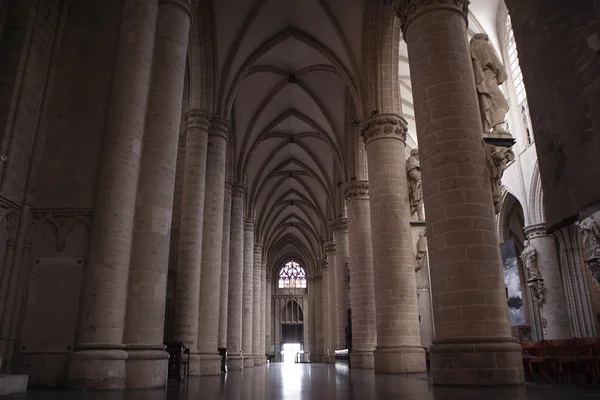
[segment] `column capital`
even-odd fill
[[[240,181],[233,180],[231,181],[232,189],[232,195],[235,196],[241,197],[245,197],[246,188],[246,184]]]
[[[343,194],[346,201],[348,201],[360,199],[367,200],[369,199],[369,182],[365,180],[355,180],[357,181],[352,181],[346,184],[343,188]]]
[[[255,242],[254,245],[254,253],[262,253],[262,244],[258,242]]]
[[[227,178],[225,181],[224,191],[227,193],[231,194],[233,190],[234,180]]]
[[[267,275],[266,277],[266,281],[267,283],[271,283],[272,281],[272,277]]]
[[[181,8],[189,15],[190,19],[194,18],[193,17],[193,11],[197,5],[198,4],[198,0],[160,0],[160,4],[171,4]]]
[[[529,240],[534,238],[547,236],[546,226],[545,223],[540,223],[542,224],[537,224],[524,227],[524,232]]]
[[[327,270],[329,266],[329,263],[327,259],[326,258],[322,260],[321,261],[321,267],[323,270]]]
[[[265,270],[266,271],[267,264],[265,263],[267,262],[261,262],[261,270]]]
[[[340,218],[335,219],[332,224],[332,227],[335,232],[340,231],[347,231],[348,229],[348,218],[344,217],[340,217]]]
[[[385,138],[398,139],[405,142],[408,130],[406,120],[397,114],[375,114],[362,123],[361,134],[366,146],[367,145],[374,140]]]
[[[210,126],[209,135],[212,136],[219,136],[227,140],[230,127],[230,123],[228,119],[220,116],[213,115],[210,122]]]
[[[394,9],[399,19],[403,35],[406,35],[407,29],[411,22],[420,16],[428,12],[439,10],[447,10],[456,12],[463,16],[467,25],[468,23],[468,7],[471,1],[467,0],[394,0]]]
[[[33,247],[33,241],[29,240],[25,240],[24,242],[23,249],[25,251],[31,251]]]
[[[205,110],[199,109],[190,109],[185,114],[186,126],[186,130],[191,129],[202,129],[207,131],[209,128],[212,115],[211,113]]]
[[[245,217],[244,220],[244,230],[254,230],[255,226],[255,221],[254,219]]]
[[[335,254],[336,252],[336,246],[335,241],[330,241],[325,243],[325,249],[328,255],[331,254]]]

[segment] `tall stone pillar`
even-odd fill
[[[369,182],[362,180],[357,180],[347,184],[343,190],[348,218],[348,240],[350,261],[350,278],[351,286],[350,299],[352,314],[352,351],[350,355],[350,367],[358,369],[374,369],[374,358],[373,354],[377,341],[375,298],[374,287],[371,228],[369,196]]]
[[[346,328],[348,324],[348,316],[347,312],[348,306],[348,300],[346,274],[346,266],[349,260],[348,231],[348,218],[338,218],[333,222],[334,240],[336,244],[336,280],[335,284],[336,288],[337,308],[337,341],[339,349],[346,349]]]
[[[190,362],[189,369],[190,375],[195,376],[199,375],[198,341],[198,323],[200,292],[201,267],[203,232],[208,132],[211,118],[211,114],[202,110],[191,110],[186,113],[187,122],[186,131],[186,148],[182,194],[179,249],[176,282],[177,291],[175,302],[174,340],[183,342],[190,351]]]
[[[224,118],[217,116],[213,116],[209,130],[206,175],[206,194],[204,208],[203,235],[198,330],[198,344],[200,375],[220,375],[220,356],[218,352],[219,317],[219,307],[215,307],[215,299],[220,299],[221,278],[223,219],[223,213],[225,178],[227,141],[229,122]]]
[[[336,244],[333,240],[326,243],[326,248],[329,271],[328,289],[329,297],[329,312],[328,317],[330,321],[329,333],[330,335],[329,339],[330,347],[330,363],[335,363],[334,355],[335,355],[334,351],[340,349],[338,341],[338,311],[337,280],[337,251]]]
[[[273,338],[272,334],[273,330],[272,323],[272,278],[267,275],[266,280],[266,294],[265,299],[266,303],[265,312],[266,319],[265,324],[265,354],[271,354],[271,347]]]
[[[260,350],[259,354],[261,362],[259,363],[262,365],[266,363],[265,355],[267,351],[265,344],[266,330],[266,301],[267,297],[266,290],[266,262],[267,261],[263,260],[260,267],[261,271],[260,282],[261,287],[260,308],[261,319],[260,330],[259,346]]]
[[[330,270],[327,258],[324,258],[321,263],[322,279],[322,309],[323,343],[323,363],[330,363],[330,355],[332,351],[331,342],[331,332],[330,299],[329,289],[330,283]]]
[[[443,1],[398,0],[395,4],[408,47],[415,108],[425,205],[427,212],[427,229],[433,309],[436,337],[430,350],[433,384],[476,385],[517,384],[524,381],[520,347],[511,336],[499,248],[495,227],[495,217],[482,138],[482,127],[467,35],[467,0]],[[378,174],[369,164],[370,179]]]
[[[160,1],[156,32],[150,89],[142,151],[142,158],[138,185],[132,248],[128,281],[127,304],[124,337],[128,356],[126,363],[126,387],[131,389],[166,387],[168,355],[164,350],[164,323],[167,277],[176,164],[180,131],[183,91],[191,11],[188,2],[170,2]]]
[[[232,370],[241,370],[243,366],[242,343],[242,319],[244,272],[244,219],[243,215],[244,209],[244,201],[245,185],[241,182],[234,181],[232,185],[232,197],[229,254],[230,261],[229,270],[228,309],[227,316],[227,347],[229,354],[228,368]]]
[[[421,269],[417,271],[417,288],[420,323],[420,327],[421,343],[424,348],[429,349],[433,343],[434,333],[434,329],[431,302],[430,282],[429,275],[429,262],[426,254]]]
[[[233,182],[229,179],[226,179],[224,193],[222,246],[221,265],[220,298],[218,348],[227,348],[227,331],[228,305],[229,271],[230,249],[231,208],[232,202],[232,186]]]
[[[101,164],[96,192],[94,219],[91,235],[89,252],[83,274],[78,324],[74,351],[70,355],[67,384],[71,387],[97,389],[124,389],[125,383],[127,354],[124,350],[123,335],[127,297],[127,284],[138,178],[152,62],[158,6],[158,0],[137,1],[127,0],[124,4],[109,108]]]
[[[314,362],[323,362],[323,313],[322,280],[323,282],[322,275],[316,275],[313,280],[313,289],[310,294],[315,297],[312,308],[314,316],[314,323],[315,339],[313,349],[314,347],[314,353],[311,357]]]
[[[243,362],[244,367],[249,367],[254,366],[253,347],[253,329],[254,317],[253,313],[254,309],[253,295],[254,289],[254,258],[253,254],[254,244],[254,233],[255,221],[250,218],[244,218],[244,240],[243,263],[243,285],[242,306],[243,310],[242,317],[242,340]]]
[[[561,339],[568,339],[572,337],[571,332],[568,312],[564,293],[555,240],[554,236],[547,234],[545,224],[536,224],[524,228],[524,231],[530,243],[536,251],[537,261],[537,266],[542,277],[544,286],[543,296],[543,300],[539,308],[540,314],[542,320],[543,338],[546,340]],[[533,307],[538,307],[535,303]]]
[[[261,348],[261,328],[260,330],[261,322],[261,275],[262,253],[262,245],[259,243],[254,243],[253,275],[253,298],[252,302],[253,306],[252,344],[252,353],[255,359],[253,364],[257,366],[261,365],[261,361],[264,357],[260,356]]]

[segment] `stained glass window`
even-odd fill
[[[293,260],[291,260],[282,267],[279,274],[279,279],[278,288],[306,288],[307,286],[306,275],[304,269],[300,265],[300,264]]]

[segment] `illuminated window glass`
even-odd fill
[[[304,269],[300,265],[300,264],[293,260],[291,260],[283,266],[284,267],[280,270],[279,277],[278,288],[306,288],[307,286],[306,275]]]

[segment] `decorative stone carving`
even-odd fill
[[[485,144],[492,193],[495,212],[497,215],[500,211],[502,195],[502,186],[501,179],[508,163],[514,159],[514,154],[511,148],[507,147],[503,147]]]
[[[375,114],[363,123],[361,130],[361,135],[366,145],[373,140],[386,137],[399,139],[405,142],[407,134],[407,123],[405,119],[395,114]]]
[[[427,248],[427,240],[425,231],[420,233],[419,238],[416,245],[416,266],[415,271],[420,271],[423,267],[425,263]]]
[[[260,266],[261,270],[266,270],[267,265],[266,262],[262,262]]]
[[[509,107],[508,102],[501,91],[499,86],[507,80],[508,76],[505,69],[500,60],[497,56],[491,44],[487,35],[479,33],[474,35],[470,42],[471,55],[479,101],[480,111],[483,127],[483,132],[484,136],[499,137],[511,137],[509,133],[504,130],[503,126]]]
[[[332,225],[333,231],[347,231],[348,229],[348,219],[346,218],[339,218],[335,220],[334,221]]]
[[[246,190],[246,186],[243,182],[237,181],[233,181],[232,186],[232,194],[233,196],[244,197],[245,195]]]
[[[394,0],[394,9],[399,19],[404,35],[406,32],[407,28],[415,18],[429,11],[430,11],[442,8],[449,9],[459,12],[463,15],[466,24],[468,24],[468,5],[470,4],[470,0]]]
[[[89,230],[91,227],[91,210],[84,209],[80,210],[34,210],[31,212],[32,228],[30,232],[36,231],[41,227],[46,224],[50,226],[56,237],[56,248],[57,252],[63,252],[66,245],[67,238],[78,224],[85,226]]]
[[[361,180],[359,181],[353,181],[346,184],[343,190],[343,194],[346,201],[349,201],[357,199],[369,199],[369,185],[368,181]]]
[[[576,223],[577,227],[582,234],[584,250],[584,260],[590,271],[594,282],[597,288],[600,289],[600,228],[594,219],[590,216],[582,219]]]
[[[321,268],[324,269],[328,269],[329,265],[328,261],[325,257],[325,259],[321,260]]]
[[[335,242],[330,241],[332,242],[327,242],[325,245],[325,249],[327,253],[328,254],[332,254],[336,253],[336,246]]]
[[[537,251],[528,239],[524,243],[525,247],[520,256],[520,257],[523,262],[528,273],[527,285],[531,291],[533,301],[541,307],[544,300],[544,293],[545,289],[542,275],[537,265]]]
[[[212,116],[210,125],[209,136],[220,136],[227,140],[230,127],[230,123],[226,118],[219,116]]]
[[[186,120],[186,129],[197,129],[208,130],[210,125],[210,121],[212,116],[210,112],[203,110],[197,109],[193,109],[186,112],[185,116]]]
[[[262,253],[262,244],[260,243],[254,243],[254,253]]]
[[[411,210],[411,214],[416,213],[418,221],[424,221],[425,219],[423,198],[421,173],[419,155],[418,149],[411,149],[410,156],[407,160],[406,163],[407,174],[409,187],[409,198]]]
[[[244,221],[244,230],[254,230],[255,226],[255,220],[251,218],[246,218],[245,216]]]
[[[226,179],[225,182],[224,191],[227,193],[231,194],[233,190],[234,182],[232,179]]]

